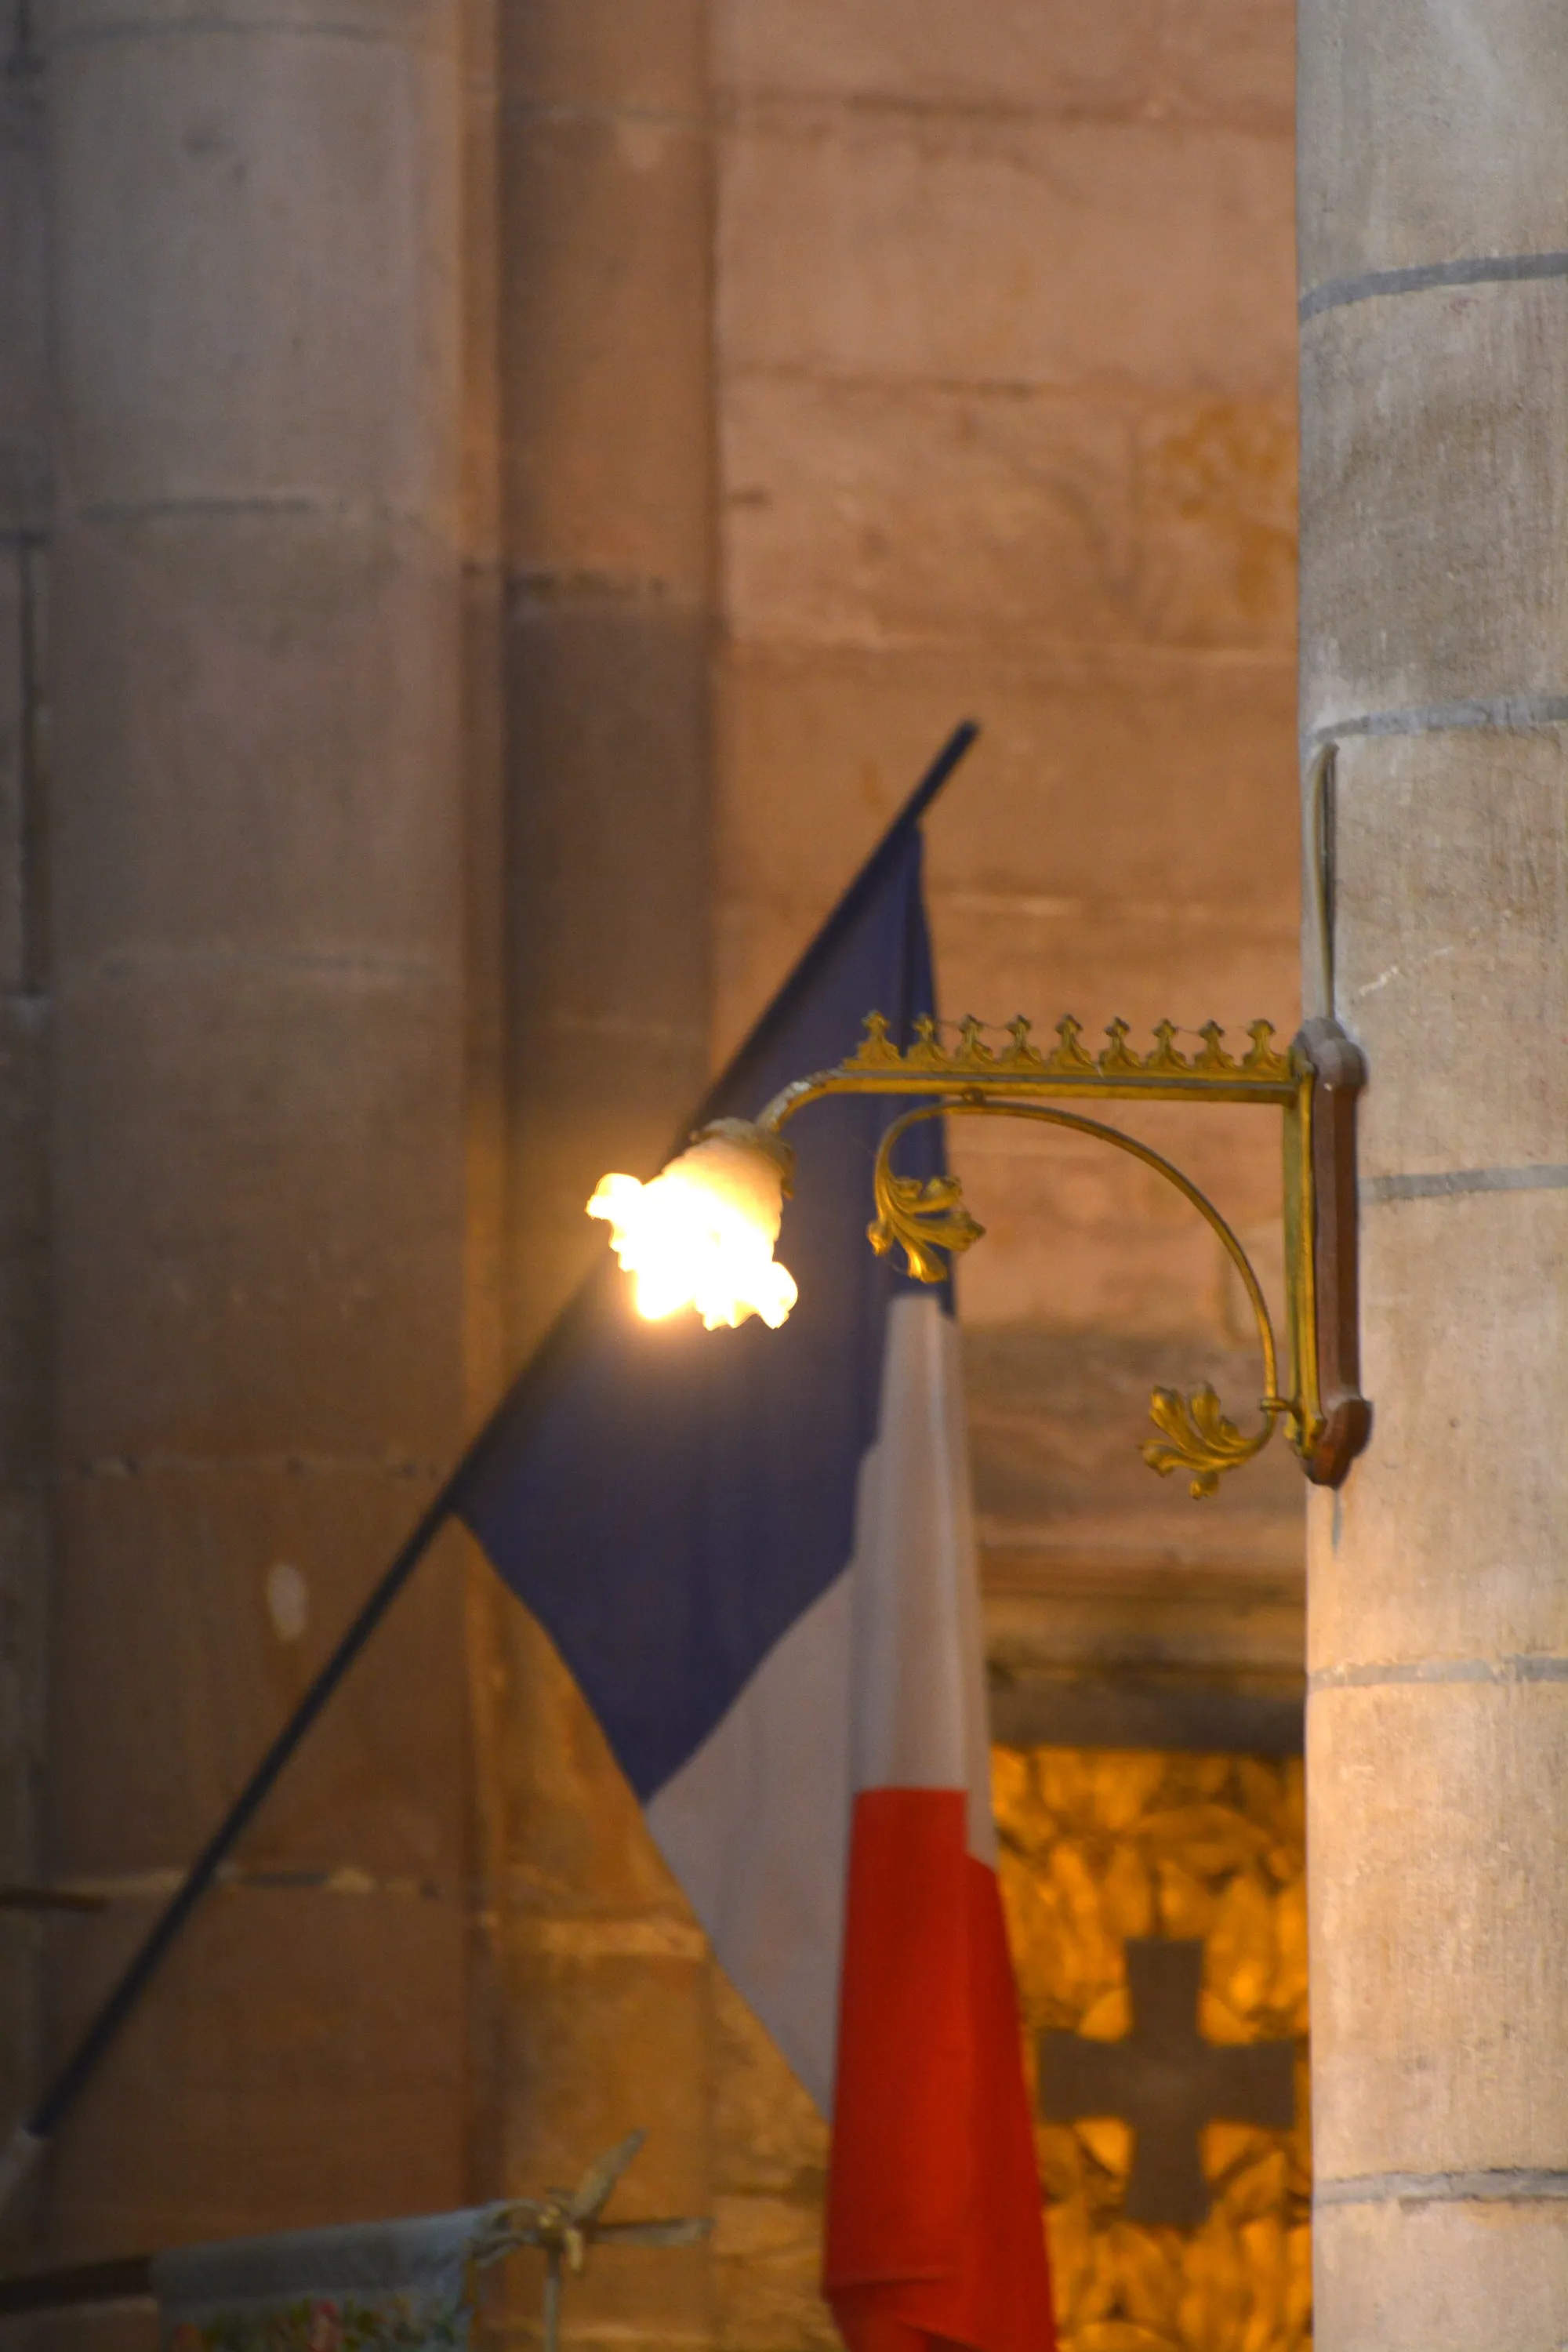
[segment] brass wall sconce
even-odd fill
[[[781,1130],[811,1102],[845,1093],[931,1097],[896,1117],[882,1138],[874,1169],[875,1215],[868,1237],[879,1253],[901,1246],[911,1276],[932,1283],[945,1276],[944,1255],[966,1251],[984,1232],[964,1206],[957,1177],[901,1178],[891,1164],[899,1139],[918,1122],[942,1116],[1028,1118],[1087,1136],[1129,1154],[1169,1182],[1206,1220],[1236,1268],[1252,1307],[1264,1369],[1259,1426],[1247,1433],[1226,1416],[1213,1389],[1153,1391],[1151,1412],[1160,1434],[1143,1443],[1143,1457],[1161,1475],[1182,1470],[1194,1499],[1214,1495],[1221,1476],[1258,1454],[1281,1423],[1310,1481],[1337,1487],[1369,1436],[1371,1410],[1359,1390],[1355,1192],[1355,1101],[1365,1076],[1361,1053],[1331,1017],[1310,1019],[1283,1054],[1268,1022],[1250,1024],[1250,1049],[1237,1060],[1213,1021],[1197,1033],[1201,1050],[1184,1055],[1173,1023],[1160,1022],[1149,1054],[1132,1051],[1125,1022],[1111,1022],[1106,1047],[1091,1055],[1074,1019],[1058,1022],[1055,1048],[1043,1054],[1022,1017],[1008,1025],[1006,1045],[987,1045],[982,1022],[965,1019],[951,1049],[926,1018],[907,1052],[895,1045],[880,1013],[868,1014],[859,1049],[837,1067],[798,1079],[774,1097],[755,1121],[721,1120],[647,1187],[624,1176],[605,1179],[589,1210],[610,1222],[620,1262],[639,1277],[639,1302],[645,1314],[694,1303],[710,1325],[757,1312],[776,1325],[794,1304],[795,1283],[771,1256],[795,1157]],[[1258,1276],[1235,1232],[1207,1197],[1169,1160],[1116,1128],[1062,1104],[1192,1100],[1265,1106],[1282,1111],[1287,1323],[1284,1384],[1274,1328]]]

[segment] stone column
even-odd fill
[[[500,0],[500,347],[507,831],[508,1333],[514,1359],[525,1354],[600,1244],[583,1213],[596,1175],[613,1166],[650,1173],[706,1079],[709,1009],[708,709],[711,591],[711,162],[704,0]],[[636,2125],[650,2134],[616,2210],[695,2213],[709,2210],[707,1949],[573,1685],[517,1603],[492,1594],[488,1724],[490,1899],[500,2037],[481,2132],[496,2189],[526,2192],[574,2178],[587,2158]],[[707,2252],[702,2249],[602,2258],[566,2298],[567,2336],[689,2345],[708,2334]],[[537,2285],[520,2265],[511,2282],[520,2322],[537,2314]]]
[[[116,1899],[101,1922],[61,1923],[53,2024],[63,2041],[147,1921],[156,1877],[187,1860],[453,1455],[462,1418],[463,1085],[459,592],[460,98],[456,12],[434,0],[57,0],[47,20],[61,525],[51,676],[57,783],[58,1524],[52,1816],[56,1871],[108,1882]],[[460,1591],[453,1561],[426,1568],[246,1842],[238,1886],[208,1901],[58,2146],[52,2185],[57,2249],[92,2252],[451,2203],[464,2193],[465,1746]]]
[[[1370,1061],[1361,1162],[1363,1378],[1375,1412],[1371,1446],[1341,1495],[1312,1497],[1310,1582],[1310,1792],[1319,2344],[1325,2352],[1531,2352],[1568,2338],[1568,41],[1555,0],[1301,0],[1300,235],[1302,296],[1303,725],[1308,742],[1338,740],[1336,1009]]]
[[[711,155],[704,0],[511,0],[501,8],[501,478],[506,594],[513,1275],[512,1327],[521,1343],[535,1335],[595,1245],[582,1213],[595,1177],[608,1164],[655,1164],[706,1076],[709,1008],[709,672],[711,627]]]

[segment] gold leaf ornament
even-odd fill
[[[1126,1042],[1131,1025],[1118,1016],[1109,1024],[1106,1033],[1110,1042],[1099,1057],[1099,1068],[1106,1076],[1125,1076],[1138,1074],[1144,1066],[1140,1057],[1128,1049]]]
[[[965,1016],[960,1025],[961,1043],[952,1057],[955,1066],[964,1068],[989,1069],[996,1066],[997,1055],[985,1043],[983,1035],[984,1024],[976,1016]]]
[[[865,1016],[863,1025],[865,1034],[856,1054],[850,1059],[847,1066],[857,1068],[880,1069],[898,1066],[901,1059],[900,1050],[890,1036],[889,1021],[880,1013],[875,1011]]]
[[[1200,1071],[1218,1075],[1235,1072],[1238,1066],[1234,1058],[1224,1047],[1225,1032],[1218,1023],[1211,1021],[1204,1024],[1199,1034],[1205,1044],[1194,1066]]]
[[[898,1243],[904,1247],[909,1276],[926,1284],[945,1280],[949,1269],[941,1252],[963,1252],[983,1236],[984,1229],[963,1205],[961,1181],[956,1176],[942,1174],[924,1179],[894,1175],[879,1160],[876,1173],[877,1216],[868,1227],[868,1236],[878,1255],[885,1255]]]
[[[1252,2019],[1268,2004],[1277,1972],[1276,1906],[1271,1886],[1255,1869],[1238,1870],[1220,1898],[1205,1957],[1205,1971],[1211,1987],[1237,2016]]]
[[[998,1831],[1005,1837],[1014,1834],[1026,1852],[1033,1843],[1044,1843],[1044,1834],[1037,1817],[1037,1806],[1028,1756],[1018,1749],[995,1747],[991,1751],[991,1786],[993,1811]]]
[[[1077,1075],[1092,1074],[1097,1067],[1094,1059],[1080,1044],[1081,1025],[1073,1016],[1063,1017],[1056,1025],[1058,1043],[1047,1062],[1047,1069],[1054,1075]]]
[[[1247,1075],[1268,1081],[1285,1080],[1291,1075],[1289,1056],[1279,1053],[1272,1045],[1274,1024],[1260,1019],[1248,1024],[1248,1034],[1252,1040],[1251,1048],[1242,1063],[1242,1070]]]
[[[1206,1383],[1188,1399],[1173,1389],[1156,1388],[1152,1395],[1151,1416],[1163,1438],[1144,1440],[1141,1449],[1144,1460],[1163,1476],[1179,1469],[1190,1473],[1189,1491],[1194,1499],[1211,1497],[1217,1490],[1221,1475],[1256,1455],[1272,1431],[1272,1416],[1267,1417],[1262,1432],[1247,1437],[1226,1414],[1213,1387]]]
[[[915,1039],[904,1059],[909,1067],[941,1070],[950,1066],[951,1058],[942,1045],[935,1018],[931,1015],[921,1015],[914,1021]]]
[[[1173,2232],[1117,2221],[1110,2230],[1122,2281],[1121,2297],[1128,2318],[1167,2342],[1174,2332],[1183,2283],[1180,2242]]]
[[[1186,1057],[1175,1047],[1176,1025],[1167,1019],[1157,1023],[1154,1032],[1156,1047],[1148,1056],[1142,1066],[1150,1074],[1173,1075],[1186,1071],[1190,1066]]]

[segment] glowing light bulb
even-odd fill
[[[724,1120],[703,1131],[695,1143],[647,1185],[624,1173],[603,1177],[587,1206],[587,1214],[609,1223],[611,1244],[623,1268],[634,1277],[637,1310],[647,1320],[659,1320],[689,1306],[710,1328],[737,1326],[753,1313],[775,1329],[787,1317],[798,1295],[794,1278],[773,1257],[790,1164],[787,1149],[746,1121]]]

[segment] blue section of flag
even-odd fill
[[[498,1570],[542,1622],[585,1694],[631,1783],[645,1802],[680,1769],[715,1727],[771,1648],[849,1562],[859,1464],[875,1435],[888,1305],[906,1280],[868,1244],[878,1141],[906,1102],[870,1096],[809,1105],[791,1129],[798,1166],[776,1253],[799,1283],[799,1303],[777,1332],[751,1318],[737,1330],[706,1331],[690,1313],[651,1325],[635,1316],[629,1285],[611,1262],[583,1289],[531,1381],[525,1381],[476,1459],[458,1507]],[[790,1080],[838,1063],[855,1049],[866,1013],[881,1010],[900,1043],[935,1003],[917,824],[900,826],[754,1032],[705,1115],[752,1117]],[[929,1176],[942,1167],[942,1121],[917,1125],[899,1147],[900,1171]]]

